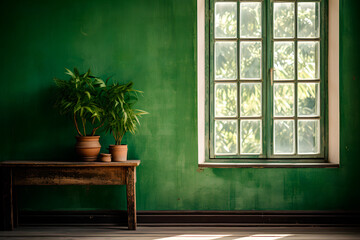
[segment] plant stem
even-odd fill
[[[87,119],[81,118],[83,126],[84,134],[85,137],[86,135],[86,129],[85,124],[86,126],[86,120]]]
[[[120,132],[117,132],[117,137],[115,138],[116,144],[117,145],[121,145],[122,137],[123,139],[124,133],[122,131],[118,131]]]
[[[76,129],[79,135],[79,136],[83,136],[79,130],[76,118],[76,114],[74,112],[74,121]]]
[[[122,137],[123,136],[119,136],[119,137],[116,144],[119,145],[121,145]]]
[[[115,132],[113,132],[113,136],[115,140],[115,146],[117,142],[116,141],[117,138]]]
[[[98,126],[99,127],[93,128],[92,135],[93,137],[95,134],[95,133],[98,129],[104,125],[104,122],[102,123]]]

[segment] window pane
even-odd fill
[[[261,36],[261,2],[243,2],[241,3],[240,4],[240,37],[243,38],[260,38]]]
[[[215,154],[218,155],[225,155],[236,154],[237,152],[237,120],[216,120],[215,123]]]
[[[319,126],[320,121],[318,120],[299,120],[298,123],[298,150],[299,154],[318,154],[320,151],[320,146],[319,139],[320,131]]]
[[[240,78],[243,79],[261,79],[261,66],[262,50],[262,46],[261,42],[256,42],[250,41],[252,42],[240,42]]]
[[[274,154],[294,154],[295,149],[294,148],[294,120],[275,120],[274,123]]]
[[[319,20],[320,14],[320,4],[318,1],[317,3],[313,2],[299,2],[298,5],[298,37],[303,38],[316,38],[320,36],[320,18]]]
[[[220,84],[215,84],[215,117],[236,117],[237,115],[237,84],[235,83],[222,83]]]
[[[215,79],[218,80],[232,80],[237,78],[237,68],[236,64],[237,54],[237,43],[235,42],[216,42],[215,45]]]
[[[261,154],[262,150],[262,146],[261,141],[262,139],[261,134],[262,136],[261,125],[261,120],[241,120],[241,126],[240,130],[241,138],[241,146],[240,148],[241,154]]]
[[[240,86],[241,95],[240,98],[240,108],[241,116],[244,117],[254,117],[261,116],[262,107],[261,106],[261,102],[262,104],[261,98],[262,92],[261,83],[242,83]]]
[[[299,83],[298,86],[298,115],[301,116],[319,116],[320,109],[319,106],[320,106],[319,101],[319,83]]]
[[[300,42],[299,40],[298,45],[298,78],[302,80],[311,79],[319,79],[319,47],[319,43],[318,41],[314,42]]]
[[[274,116],[277,117],[286,117],[284,116],[290,117],[294,116],[294,84],[292,83],[280,83],[282,84],[275,83],[274,86]]]
[[[221,3],[217,2],[215,5],[215,37],[218,38],[236,38],[237,36],[237,3],[235,2],[225,2]]]
[[[294,15],[295,10],[294,3],[274,3],[274,38],[291,38],[295,37],[295,33],[294,29],[295,23],[295,13]]]
[[[295,54],[294,46],[294,42],[275,42],[274,45],[274,69],[275,67],[274,75],[274,79],[277,80],[292,80],[295,78],[294,61],[294,52]]]

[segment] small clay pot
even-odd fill
[[[127,155],[128,149],[127,145],[110,145],[109,148],[110,153],[112,156],[112,161],[117,162],[127,161]]]
[[[75,149],[78,156],[80,160],[88,162],[91,162],[96,161],[101,148],[99,141],[100,136],[76,136],[77,141],[75,145]]]
[[[111,155],[112,154],[102,153],[100,155],[100,161],[103,162],[111,162]]]

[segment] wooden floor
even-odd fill
[[[19,239],[40,239],[53,240],[73,239],[82,240],[86,239],[95,240],[119,239],[124,240],[279,240],[305,240],[309,239],[314,240],[360,240],[360,230],[355,228],[345,228],[305,227],[270,227],[216,227],[139,227],[137,231],[131,231],[121,227],[101,226],[87,227],[89,226],[72,226],[42,227],[20,227],[13,231],[0,232],[0,239],[16,240]]]

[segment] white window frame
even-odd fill
[[[323,165],[330,164],[340,165],[340,129],[339,106],[339,0],[328,0],[329,15],[328,16],[329,22],[328,41],[329,39],[328,48],[328,113],[329,121],[328,162]],[[198,165],[204,167],[224,167],[225,163],[219,164],[209,163],[205,163],[205,145],[208,141],[205,137],[205,65],[205,11],[205,0],[197,0],[197,81],[198,125]],[[248,164],[240,163],[238,164],[229,164],[229,166],[233,166],[238,165],[245,166]],[[301,165],[305,166],[303,164],[294,164],[294,166]],[[257,164],[251,164],[252,167]],[[284,166],[289,166],[289,164],[285,164]],[[275,164],[269,163],[270,166]],[[313,165],[309,164],[309,168]]]

